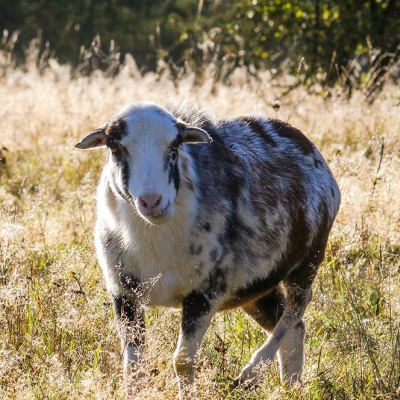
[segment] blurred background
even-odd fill
[[[22,63],[34,44],[43,63],[48,58],[55,58],[61,63],[69,63],[81,73],[88,73],[99,68],[111,75],[116,74],[129,53],[143,73],[168,68],[173,76],[183,69],[196,73],[200,83],[204,71],[210,63],[220,67],[215,69],[215,79],[226,81],[236,67],[243,66],[251,73],[264,68],[277,74],[282,73],[298,74],[300,68],[303,80],[313,80],[329,86],[340,81],[350,89],[361,81],[367,72],[373,72],[373,92],[379,88],[379,80],[384,80],[388,73],[397,80],[400,73],[397,63],[400,43],[400,3],[396,0],[239,0],[151,0],[122,0],[0,0],[0,27],[3,33],[1,45],[3,51],[10,51],[14,63]]]

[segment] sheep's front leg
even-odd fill
[[[145,332],[144,313],[137,300],[133,300],[122,294],[121,294],[114,297],[114,305],[117,318],[118,318],[121,343],[124,361],[124,373],[125,377],[136,371],[142,355],[145,337]]]
[[[197,353],[204,335],[211,321],[221,302],[215,299],[210,300],[207,295],[200,291],[193,291],[184,299],[183,306],[181,327],[177,347],[174,356],[174,367],[178,378],[179,386],[179,398],[184,399],[186,394],[190,389],[190,385],[194,380],[194,370]]]

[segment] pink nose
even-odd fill
[[[149,211],[153,211],[156,207],[160,205],[162,198],[162,196],[158,193],[146,193],[138,198],[141,205]]]

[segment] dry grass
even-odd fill
[[[196,399],[243,399],[394,399],[400,397],[400,285],[399,281],[400,259],[400,88],[388,84],[372,106],[365,102],[361,93],[355,93],[349,101],[341,94],[340,89],[311,95],[300,85],[281,98],[286,89],[280,86],[294,82],[276,82],[266,73],[257,81],[238,69],[230,78],[231,85],[213,84],[207,79],[201,87],[193,87],[194,77],[187,75],[174,85],[168,75],[140,75],[130,63],[113,80],[96,73],[89,77],[70,78],[70,70],[52,60],[41,73],[31,64],[26,72],[10,69],[0,77],[0,156],[7,160],[0,163],[0,398],[12,399],[126,399],[126,392],[121,375],[121,360],[115,321],[94,254],[92,239],[95,201],[95,188],[104,159],[103,150],[86,153],[75,150],[73,144],[128,102],[147,99],[163,103],[187,97],[221,116],[253,112],[259,112],[288,121],[304,131],[322,151],[337,178],[343,194],[342,207],[332,234],[326,258],[314,286],[314,298],[305,315],[308,330],[306,345],[307,356],[303,387],[288,389],[279,384],[276,364],[266,374],[266,385],[252,392],[228,389],[229,379],[237,373],[266,336],[239,311],[218,315],[207,333],[200,357]],[[177,336],[179,312],[157,309],[148,313],[147,376],[137,383],[137,399],[173,399],[178,394],[171,359]],[[277,113],[270,104],[279,97],[282,105]]]

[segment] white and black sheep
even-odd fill
[[[144,306],[182,307],[182,318],[178,344],[174,356],[174,366],[179,379],[180,397],[184,397],[186,384],[193,382],[195,358],[203,337],[215,312],[240,307],[260,324],[269,334],[267,341],[255,352],[233,384],[256,379],[255,367],[262,361],[267,363],[278,354],[282,379],[290,383],[300,380],[304,359],[304,324],[301,318],[311,298],[311,286],[319,265],[323,260],[328,236],[340,205],[340,192],[337,184],[322,156],[313,143],[298,130],[284,122],[259,116],[244,116],[227,119],[215,120],[193,106],[172,107],[168,110],[148,101],[130,105],[75,145],[82,150],[106,145],[109,155],[101,177],[97,195],[98,211],[95,239],[97,254],[119,320],[125,372],[135,368],[142,355],[145,333]]]

